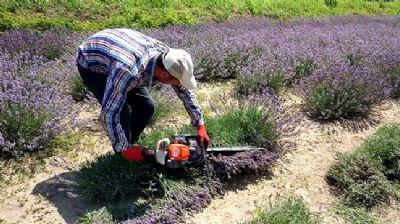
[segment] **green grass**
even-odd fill
[[[169,93],[165,92],[160,89],[156,87],[149,89],[154,103],[155,105],[155,109],[154,113],[152,117],[152,123],[150,124],[155,124],[159,121],[166,118],[175,116],[180,115],[186,115],[186,112],[183,106],[179,101],[178,97],[171,96]]]
[[[112,214],[110,213],[106,207],[102,207],[104,208],[87,213],[83,216],[79,218],[76,222],[78,224],[84,224],[103,223],[116,223],[114,218]]]
[[[349,206],[371,208],[377,204],[383,203],[387,202],[390,198],[398,199],[400,195],[400,189],[398,186],[400,179],[400,127],[399,125],[392,125],[380,128],[375,134],[371,136],[357,149],[353,153],[349,154],[340,155],[339,161],[331,166],[327,174],[327,181],[343,193],[343,199],[345,204]]]
[[[281,201],[283,199],[276,199],[277,201],[257,211],[256,216],[252,221],[248,222],[248,224],[260,224],[264,223],[273,224],[315,224],[319,222],[315,215],[312,214],[306,204],[300,199],[292,198],[288,198],[290,199],[285,199]]]
[[[236,108],[230,108],[224,113],[215,117],[205,117],[207,132],[212,134],[212,142],[214,146],[232,146],[243,145],[264,146],[268,146],[276,141],[278,137],[276,124],[274,121],[274,112],[267,109],[262,109],[252,105],[247,105],[243,103]],[[139,144],[147,146],[152,146],[159,140],[163,138],[169,137],[174,134],[186,134],[194,133],[195,129],[189,125],[186,125],[176,130],[170,128],[162,129],[158,129],[151,132],[144,136],[139,140]]]
[[[252,77],[244,76],[238,76],[235,86],[236,91],[240,94],[248,95],[254,93],[261,93],[266,87],[268,88],[275,93],[279,93],[286,85],[286,81],[282,73],[266,73],[266,74],[260,75],[256,75]]]
[[[394,126],[389,126],[379,129],[375,135],[367,140],[363,145],[363,150],[370,159],[376,163],[382,165],[382,171],[388,180],[399,182],[400,180],[400,125],[392,125]]]
[[[46,29],[50,27],[65,27],[80,31],[87,30],[97,30],[107,27],[158,27],[170,24],[191,24],[206,20],[221,21],[235,15],[261,15],[283,20],[304,17],[314,17],[336,15],[372,14],[377,15],[394,15],[400,13],[400,2],[381,2],[357,0],[270,0],[209,0],[205,1],[195,0],[162,0],[158,1],[144,0],[135,1],[123,0],[119,1],[103,0],[60,0],[56,1],[42,0],[2,0],[0,8],[0,30],[15,28],[29,28]]]

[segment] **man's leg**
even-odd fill
[[[155,108],[153,101],[146,87],[139,87],[131,90],[128,94],[128,103],[131,109],[130,125],[131,135],[131,143],[136,142],[146,126],[151,122],[152,115],[154,114]]]
[[[103,98],[107,80],[107,76],[106,74],[98,73],[93,72],[87,69],[82,68],[78,65],[78,70],[83,82],[90,92],[92,92],[97,100],[100,104],[101,106]],[[127,139],[130,143],[131,138],[130,123],[130,116],[131,118],[129,104],[125,103],[122,109],[120,116],[120,122],[123,129],[125,133]]]

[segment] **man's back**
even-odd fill
[[[111,64],[116,61],[120,62],[130,70],[137,69],[139,73],[147,63],[150,58],[168,48],[166,45],[159,41],[134,30],[130,29],[116,28],[118,29],[107,29],[99,32],[90,37],[83,43],[79,46],[78,59],[78,64],[85,68],[98,72],[107,74],[109,72]]]

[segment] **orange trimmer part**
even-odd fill
[[[190,154],[190,150],[189,146],[182,144],[178,144],[174,143],[169,145],[169,155],[171,159],[172,160],[176,160],[185,161],[189,159]]]

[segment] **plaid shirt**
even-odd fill
[[[126,138],[120,122],[120,114],[128,93],[133,88],[141,86],[149,86],[153,85],[153,77],[157,59],[160,54],[168,51],[169,47],[157,40],[147,36],[139,32],[129,29],[107,29],[93,35],[86,41],[79,46],[77,58],[77,64],[82,67],[98,73],[108,74],[106,87],[103,98],[100,119],[113,145],[115,151],[120,152],[128,148],[130,144]],[[183,103],[187,111],[191,118],[193,127],[203,124],[203,120],[200,107],[194,93],[182,86],[171,85]]]

